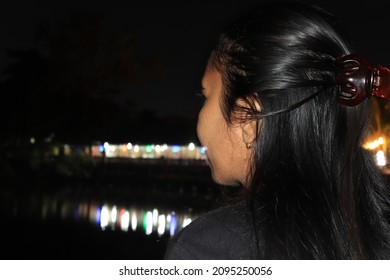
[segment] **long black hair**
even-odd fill
[[[355,107],[347,107],[336,102],[339,88],[335,80],[337,69],[335,59],[354,52],[351,44],[333,16],[320,7],[298,3],[289,2],[267,4],[241,17],[225,27],[219,36],[211,58],[212,64],[223,76],[224,96],[222,102],[225,118],[230,122],[238,116],[245,116],[262,122],[255,144],[250,182],[245,191],[257,238],[256,252],[258,258],[275,259],[390,259],[389,191],[386,181],[374,161],[371,153],[361,147],[370,128],[371,108],[370,99]],[[244,100],[247,106],[241,106],[238,100]],[[255,107],[260,103],[261,109]]]

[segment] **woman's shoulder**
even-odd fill
[[[175,235],[170,241],[165,254],[164,259],[253,259],[253,254],[251,248],[254,248],[254,236],[249,222],[247,209],[244,202],[240,202],[219,208],[200,216]]]

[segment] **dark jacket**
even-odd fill
[[[164,259],[183,259],[181,260],[196,259],[204,260],[211,259],[255,259],[255,238],[251,226],[249,212],[244,202],[240,202],[235,204],[219,208],[199,217],[192,222],[175,235],[169,242],[165,254]]]

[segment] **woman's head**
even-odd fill
[[[353,108],[347,108],[337,103],[338,87],[335,80],[337,70],[336,59],[353,51],[338,29],[336,22],[332,16],[319,8],[293,3],[286,4],[269,4],[251,12],[235,21],[223,30],[212,53],[205,73],[205,77],[211,72],[218,73],[221,80],[219,102],[213,103],[220,106],[220,110],[227,127],[236,131],[236,138],[231,151],[227,150],[219,154],[219,159],[235,152],[235,146],[240,154],[249,140],[253,141],[253,154],[248,167],[244,168],[250,176],[263,177],[269,172],[278,172],[274,169],[281,161],[290,165],[289,160],[298,160],[296,168],[304,168],[298,159],[309,160],[308,164],[321,165],[330,165],[336,152],[350,140],[356,145],[361,137],[355,133],[361,130],[366,114],[361,114],[364,105]],[[201,143],[207,146],[211,158],[214,152],[210,143]],[[207,132],[201,133],[200,139],[205,138],[203,134],[217,132],[210,128]],[[295,109],[294,106],[304,100],[308,101]],[[287,108],[287,113],[273,114]],[[323,169],[331,166],[316,166]],[[209,142],[217,140],[214,136]],[[210,158],[211,163],[216,159]],[[230,165],[234,164],[230,158]],[[249,127],[253,132],[248,132]],[[268,114],[272,116],[263,117]]]
[[[360,147],[369,123],[369,100],[351,108],[338,102],[342,87],[338,82],[340,67],[338,59],[354,52],[331,15],[319,8],[291,2],[279,4],[268,4],[236,20],[222,31],[212,52],[203,79],[206,101],[199,115],[198,132],[201,143],[206,146],[214,179],[219,183],[231,185],[239,183],[246,186],[255,230],[258,235],[259,256],[265,258],[388,258],[390,245],[388,217],[389,201],[388,191],[370,154]]]

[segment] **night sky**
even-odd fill
[[[195,95],[200,87],[200,81],[209,50],[220,27],[237,12],[247,10],[263,1],[244,0],[214,1],[167,1],[103,1],[97,0],[81,1],[19,0],[17,1],[2,1],[0,5],[0,71],[3,71],[12,60],[6,50],[24,50],[34,48],[45,54],[46,48],[34,41],[40,25],[51,27],[58,21],[68,20],[71,13],[83,11],[90,14],[99,15],[104,19],[105,26],[113,32],[121,33],[130,27],[137,34],[138,52],[141,61],[153,60],[159,62],[158,73],[146,81],[147,87],[142,89],[129,86],[121,96],[115,95],[117,101],[130,99],[135,110],[149,110],[160,116],[172,115],[195,119],[202,101]],[[378,4],[372,1],[353,1],[349,2],[330,0],[310,1],[321,5],[336,15],[345,26],[355,43],[357,50],[373,62],[384,65],[390,65],[389,41],[387,37],[390,32],[388,21],[388,9],[384,7],[384,3]],[[7,76],[2,74],[1,81]]]

